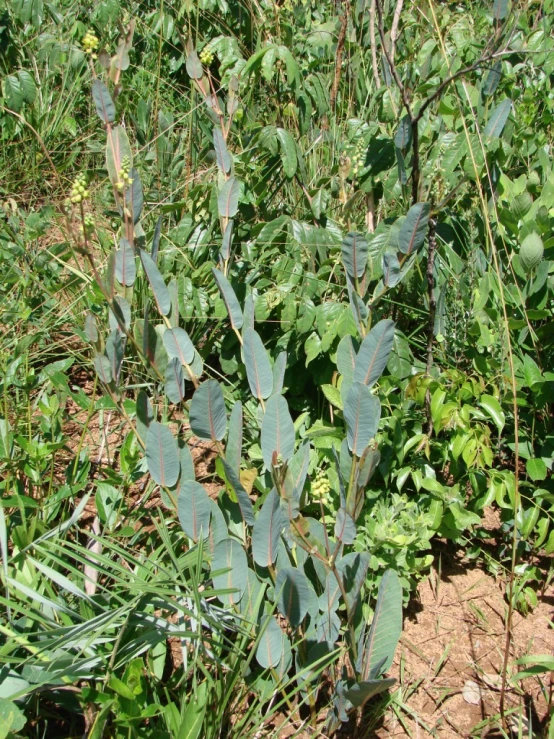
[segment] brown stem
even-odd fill
[[[333,83],[330,94],[330,108],[332,112],[334,109],[340,81],[342,62],[343,55],[350,8],[348,0],[344,0],[344,10],[341,22],[337,44],[335,63],[335,70]]]
[[[432,217],[429,221],[428,240],[428,251],[426,272],[429,307],[427,338],[427,346],[426,375],[430,374],[433,362],[434,329],[436,310],[436,302],[434,290],[434,266],[436,250],[436,222]],[[428,436],[431,436],[433,428],[433,422],[431,412],[431,400],[429,388],[427,389],[426,396],[426,407],[428,427]]]

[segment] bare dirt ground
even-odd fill
[[[388,737],[438,737],[442,739],[489,735],[498,714],[500,690],[500,676],[505,644],[505,627],[507,608],[503,582],[494,578],[480,567],[462,562],[462,557],[443,555],[441,577],[434,569],[429,578],[420,584],[405,615],[403,635],[392,672],[399,681],[402,693],[389,710],[383,725],[372,735],[381,739]],[[551,654],[554,649],[554,589],[550,588],[534,611],[526,616],[515,613],[511,662],[527,654]],[[518,690],[512,685],[508,693],[507,707],[514,709],[514,721],[523,713],[537,737],[544,728],[548,707],[537,678],[525,680]],[[543,676],[548,692],[553,676]]]

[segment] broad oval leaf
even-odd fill
[[[238,475],[240,471],[242,453],[243,431],[243,407],[241,401],[236,401],[232,408],[229,420],[229,429],[227,443],[225,452],[226,460],[229,465]]]
[[[355,232],[349,232],[344,238],[342,242],[342,258],[346,269],[352,280],[363,277],[367,265],[368,257],[368,244],[367,240],[361,233]]]
[[[156,483],[165,487],[173,487],[177,482],[180,472],[179,453],[177,444],[168,426],[152,421],[149,426],[146,436],[146,458],[149,472]]]
[[[171,299],[169,291],[161,274],[152,258],[148,253],[141,249],[140,254],[141,261],[154,295],[155,300],[159,311],[162,315],[167,316],[171,310]]]
[[[360,382],[354,382],[347,395],[344,410],[344,416],[347,427],[347,437],[349,449],[357,456],[361,456],[371,439],[375,438],[378,429],[380,417],[380,403],[378,398],[372,394],[368,387]]]
[[[194,480],[185,480],[180,486],[177,502],[178,514],[181,525],[186,535],[196,543],[201,539],[207,539],[210,530],[211,502],[203,486]]]
[[[214,125],[213,134],[213,140],[216,156],[217,164],[222,173],[226,174],[230,172],[232,163],[232,160],[226,145],[226,142],[220,127]]]
[[[417,203],[410,208],[400,229],[398,237],[398,248],[403,254],[408,255],[416,252],[422,245],[427,232],[430,210],[430,203]]]
[[[228,604],[238,604],[246,590],[248,579],[248,565],[246,555],[240,543],[234,539],[228,538],[216,544],[211,563],[211,569],[214,589],[228,589],[234,591],[226,594],[217,594],[221,601]]]
[[[94,365],[99,378],[103,384],[108,385],[113,381],[110,359],[104,354],[96,354],[94,358]]]
[[[238,300],[234,290],[230,282],[224,274],[218,269],[213,266],[212,271],[226,307],[232,327],[235,331],[243,327],[243,314]]]
[[[389,319],[383,319],[376,324],[364,339],[360,347],[356,359],[353,377],[353,382],[360,382],[370,387],[375,384],[386,367],[389,355],[392,349],[394,340],[394,322]]]
[[[224,231],[223,235],[222,244],[220,251],[220,256],[223,261],[227,260],[230,256],[233,238],[233,221],[234,220],[230,219],[227,224]]]
[[[276,358],[272,369],[273,379],[273,385],[272,394],[278,394],[282,393],[287,361],[287,352],[280,352]]]
[[[197,80],[201,80],[203,76],[203,67],[196,50],[192,50],[189,54],[186,59],[186,68],[187,72],[192,79]]]
[[[253,328],[246,328],[243,334],[243,353],[249,385],[252,393],[258,400],[266,399],[271,395],[273,388],[273,378],[272,369],[267,352],[259,335]]]
[[[295,627],[301,624],[308,610],[311,600],[311,589],[309,581],[304,572],[294,567],[287,567],[278,571],[275,583],[275,591],[277,598],[277,605],[281,614],[286,617],[291,625]]]
[[[275,668],[279,666],[284,656],[288,639],[286,635],[281,629],[275,618],[271,616],[262,627],[263,629],[256,652],[256,658],[261,667],[265,669]]]
[[[221,217],[229,219],[234,218],[238,210],[240,190],[240,182],[234,177],[232,177],[225,182],[220,191],[218,197],[218,212]]]
[[[296,174],[298,163],[298,159],[295,141],[291,134],[284,129],[278,127],[276,130],[276,134],[280,144],[281,158],[285,175],[290,179]]]
[[[402,632],[402,588],[397,573],[392,570],[386,570],[380,584],[373,619],[369,633],[361,655],[363,662],[359,671],[365,679],[379,677],[374,672],[374,668],[379,664],[379,674],[384,673],[391,665],[394,657],[394,653]]]
[[[277,557],[280,535],[284,527],[285,523],[281,508],[278,492],[273,488],[267,496],[257,517],[252,532],[252,556],[257,565],[266,568],[272,565]]]
[[[406,151],[410,145],[412,140],[412,128],[409,115],[405,115],[400,122],[394,138],[395,147],[402,151]]]
[[[166,367],[165,374],[165,393],[168,399],[172,403],[177,404],[183,401],[185,396],[185,381],[182,366],[178,359],[174,357],[169,360],[169,361]]]
[[[364,705],[368,699],[393,686],[396,682],[396,678],[388,678],[384,679],[378,679],[362,681],[355,684],[344,692],[345,697],[350,701],[354,707],[358,708]]]
[[[356,525],[352,517],[344,508],[340,508],[337,513],[337,515],[334,529],[335,537],[344,544],[347,545],[352,544],[356,536]]]
[[[92,96],[94,101],[97,114],[104,124],[112,123],[115,119],[116,110],[113,100],[104,82],[99,79],[94,79],[92,86]]]
[[[294,454],[295,430],[286,399],[281,395],[274,395],[268,400],[262,423],[261,434],[261,442],[262,454],[265,465],[269,471],[272,467],[273,454],[276,453],[278,458],[288,462]]]
[[[178,359],[182,366],[189,365],[193,362],[195,354],[195,348],[187,332],[181,328],[177,327],[168,329],[164,332],[163,339],[163,343],[169,357]]]
[[[116,278],[121,285],[128,287],[134,284],[136,277],[136,272],[135,253],[128,240],[122,237],[119,247],[115,253],[115,266],[114,270]]]
[[[343,377],[343,382],[351,383],[353,379],[357,353],[359,348],[355,343],[353,338],[348,334],[343,337],[338,345],[336,359],[337,369]]]
[[[227,417],[223,393],[221,387],[215,379],[209,379],[200,385],[196,390],[190,403],[189,420],[192,431],[198,438],[215,441],[221,441],[226,434],[227,422]]]
[[[115,186],[120,179],[119,173],[122,167],[122,162],[124,158],[128,158],[131,169],[132,165],[132,151],[126,131],[122,126],[119,125],[112,128],[108,133],[106,149],[106,165],[111,183]]]

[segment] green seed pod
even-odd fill
[[[527,272],[529,272],[537,266],[542,261],[544,253],[544,247],[542,239],[537,233],[534,232],[525,237],[521,244],[519,255],[522,268]]]

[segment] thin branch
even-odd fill
[[[436,310],[436,302],[434,290],[434,266],[436,250],[436,221],[431,217],[429,221],[428,238],[428,249],[426,273],[429,307],[427,337],[427,346],[426,375],[430,374],[433,363],[434,330]],[[428,428],[427,434],[430,436],[433,428],[433,422],[431,412],[431,401],[429,388],[426,393],[426,405]]]
[[[403,7],[404,0],[397,0],[397,4],[395,10],[390,34],[391,44],[391,57],[394,62],[394,55],[395,57],[396,42],[398,38],[398,28],[401,14]]]
[[[376,39],[375,30],[375,18],[376,0],[371,0],[370,11],[369,10],[370,22],[369,26],[371,50],[372,66],[374,79],[377,89],[379,89],[381,85],[377,57]]]

